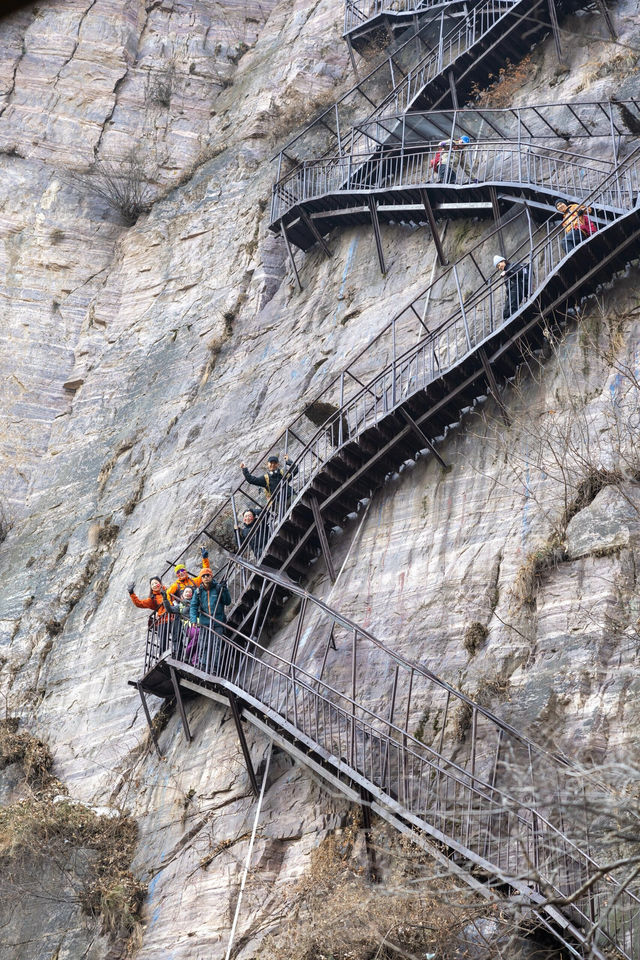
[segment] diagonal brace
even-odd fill
[[[229,691],[227,692],[232,713],[246,766],[252,790],[256,798],[259,794],[259,789],[256,776],[241,720],[240,710],[235,695]]]
[[[322,519],[319,505],[316,497],[312,495],[309,500],[318,534],[323,555],[332,584],[336,581],[336,575],[325,529]]]
[[[312,220],[302,206],[298,205],[297,208],[301,219],[316,241],[320,244],[327,259],[332,257],[331,251],[326,241]]]
[[[399,408],[399,412],[405,421],[409,426],[413,432],[420,440],[427,447],[440,463],[443,469],[447,469],[447,465],[431,441],[410,415],[404,408]]]
[[[482,346],[478,352],[489,386],[491,392],[500,409],[504,421],[506,426],[510,428],[511,422],[504,403],[499,391],[496,379],[485,350]]]

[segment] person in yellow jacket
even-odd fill
[[[170,585],[166,592],[168,599],[172,602],[176,599],[180,598],[186,587],[191,587],[193,591],[202,583],[202,570],[199,576],[193,577],[189,574],[183,563],[178,563],[175,567],[176,580]],[[203,546],[201,550],[203,570],[210,569],[210,563],[208,557],[208,552]]]
[[[564,232],[563,243],[567,254],[586,238],[591,230],[591,223],[588,218],[591,208],[575,203],[566,203],[560,199],[555,202],[555,207],[561,215]],[[587,222],[590,226],[588,231],[586,227]]]

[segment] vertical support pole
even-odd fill
[[[380,267],[382,275],[386,274],[386,270],[380,232],[376,201],[374,197],[370,195],[367,199],[371,217]]]
[[[459,298],[464,328],[468,349],[472,350],[472,344],[469,331],[467,318],[464,306],[463,298],[458,275],[457,267],[454,263],[453,269],[454,277]]]
[[[336,574],[332,559],[328,542],[317,499],[314,495],[311,495],[309,500],[320,542],[322,552],[332,584],[336,579]]]
[[[618,147],[616,141],[615,126],[613,121],[612,104],[611,100],[609,100],[609,118],[613,152],[614,165],[618,165]]]
[[[247,770],[252,790],[257,798],[260,793],[250,753],[242,725],[240,712],[235,695],[228,691],[228,696],[231,709]]]
[[[496,225],[499,241],[500,255],[506,259],[506,252],[503,231],[500,221],[500,212],[496,189],[491,185],[489,189],[494,219]]]
[[[429,197],[428,192],[425,188],[420,188],[419,192],[422,203],[424,207],[434,243],[436,249],[438,262],[440,266],[444,267],[449,263],[445,257],[441,239]]]
[[[355,766],[355,744],[356,740],[355,735],[355,710],[356,688],[356,659],[357,637],[357,631],[355,628],[353,632],[352,645],[351,670],[352,674],[351,693],[352,706],[351,711],[351,731],[350,754],[350,764],[353,769]]]
[[[174,668],[171,665],[169,668],[173,687],[185,736],[187,743],[191,742],[193,738],[190,731],[180,690],[179,684],[176,672]]]
[[[283,221],[281,219],[280,225],[282,237],[284,239],[288,255],[295,277],[299,291],[303,290],[300,280],[297,268],[294,259],[290,244]]]
[[[351,65],[356,79],[359,83],[359,77],[354,55],[354,53],[350,35],[346,35],[347,43]]]
[[[548,6],[554,38],[555,45],[558,61],[562,62],[562,53],[556,7],[555,0],[548,0]]]
[[[145,693],[140,684],[136,683],[135,685],[138,690],[149,729],[151,738],[156,750],[158,756],[161,760],[163,758],[161,753],[151,717],[146,699]]]
[[[291,658],[291,674],[295,683],[295,662],[302,633],[303,624],[308,600],[307,596],[304,596],[301,603],[293,646]]]

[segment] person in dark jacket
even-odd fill
[[[249,535],[253,532],[261,512],[259,509],[247,508],[242,515],[242,523],[237,525],[235,528],[238,532],[241,546]],[[261,552],[261,545],[264,538],[264,529],[255,534],[251,542],[251,547],[255,556],[258,557]]]
[[[494,258],[494,265],[505,279],[505,297],[503,311],[503,320],[507,319],[516,312],[522,302],[528,296],[529,288],[529,268],[527,264],[512,262],[497,254]]]
[[[264,488],[268,505],[276,494],[281,483],[284,483],[284,494],[280,502],[285,504],[285,509],[293,496],[293,491],[286,479],[297,474],[298,468],[293,466],[291,460],[285,455],[285,473],[281,470],[278,456],[272,453],[267,460],[267,472],[262,475],[251,475],[243,462],[241,465],[242,472],[248,483]]]
[[[220,625],[226,622],[224,607],[231,603],[231,597],[225,580],[218,582],[214,579],[211,570],[203,569],[200,575],[202,580],[201,584],[194,592],[190,605],[190,625],[200,624],[200,645],[205,662],[201,662],[201,668],[208,672],[217,672],[220,649],[220,638],[225,636],[224,627]]]

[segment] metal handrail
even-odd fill
[[[148,629],[145,670],[151,669],[169,649],[174,664],[198,683],[229,688],[291,738],[306,745],[347,782],[360,782],[375,799],[411,824],[517,890],[543,909],[546,897],[570,898],[592,877],[594,883],[572,902],[570,914],[575,934],[589,929],[594,916],[604,915],[599,946],[613,945],[629,960],[636,960],[640,946],[640,900],[635,892],[621,887],[614,872],[598,877],[598,856],[615,862],[620,851],[607,842],[608,831],[615,832],[615,818],[596,820],[582,800],[571,808],[571,837],[563,824],[563,807],[576,794],[572,786],[578,770],[567,760],[540,747],[423,667],[398,655],[369,633],[299,588],[238,558],[231,558],[223,569],[232,596],[243,591],[248,576],[273,589],[284,587],[302,600],[295,628],[294,647],[290,657],[266,647],[251,633],[220,623],[200,629],[197,641],[190,646],[178,620],[166,620]],[[373,662],[378,680],[373,692],[378,703],[364,702],[360,690],[366,682],[362,671]],[[608,915],[603,906],[616,896],[616,910]],[[590,791],[600,796],[605,789],[590,779]],[[331,656],[330,638],[338,642],[335,658]],[[428,704],[428,728],[425,722],[424,704]]]
[[[449,171],[449,181],[440,185],[449,189],[472,184],[477,191],[492,186],[517,184],[520,189],[543,190],[552,195],[561,194],[578,201],[598,185],[605,174],[611,172],[614,164],[609,160],[585,159],[569,152],[542,146],[524,147],[514,143],[484,141],[474,143],[473,150],[454,152]],[[360,190],[368,195],[373,191],[422,186],[440,186],[432,165],[440,148],[435,142],[421,148],[413,147],[381,152],[373,156],[365,149],[364,153],[309,161],[280,180],[274,187],[272,215],[275,222],[299,204],[338,193],[357,194]]]

